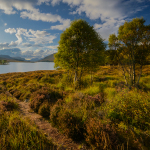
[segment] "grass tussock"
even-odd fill
[[[17,149],[21,150],[26,149],[34,149],[38,150],[45,149],[52,149],[56,146],[42,134],[31,121],[31,120],[21,118],[18,113],[14,112],[15,113],[5,113],[0,115],[0,149],[5,150],[10,149],[12,150]]]

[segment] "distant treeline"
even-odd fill
[[[0,60],[0,64],[3,65],[8,64],[8,61],[6,60]]]

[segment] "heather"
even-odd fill
[[[13,97],[6,95],[6,91],[8,91],[16,98],[23,102],[27,101],[27,102],[33,111],[41,115],[62,133],[81,145],[79,148],[85,145],[90,149],[101,149],[108,150],[123,149],[134,150],[150,149],[149,140],[150,142],[150,88],[150,66],[148,65],[143,67],[143,72],[138,87],[132,87],[130,90],[126,85],[122,73],[119,66],[100,66],[98,71],[93,74],[93,83],[91,83],[91,77],[87,71],[83,75],[78,88],[74,88],[74,80],[70,73],[64,70],[46,71],[39,71],[19,73],[0,74],[0,92],[1,90],[0,99],[0,113],[1,117],[0,121],[1,131],[1,141],[3,149],[9,149],[20,148],[23,144],[27,149],[35,144],[39,146],[36,148],[33,146],[33,149],[44,149],[48,147],[52,148],[55,145],[50,141],[48,141],[42,133],[37,130],[35,125],[29,119],[23,119],[19,114],[19,107],[13,98]],[[18,139],[22,139],[19,144],[16,142],[12,145],[12,138],[18,141]]]

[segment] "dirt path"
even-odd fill
[[[47,122],[49,121],[44,120],[42,116],[32,111],[30,107],[29,108],[29,103],[27,102],[23,102],[19,100],[14,97],[7,91],[6,94],[13,97],[19,105],[21,113],[24,117],[28,117],[29,118],[33,121],[34,121],[37,126],[41,131],[47,135],[47,138],[51,138],[53,142],[57,144],[57,145],[62,147],[61,150],[79,150],[79,149],[86,150],[86,148],[81,148],[81,149],[79,148],[79,144],[73,142],[72,139],[69,138],[64,135],[58,131],[59,130],[51,126],[51,123]]]

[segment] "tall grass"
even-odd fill
[[[0,149],[4,150],[7,149],[15,150],[32,149],[40,150],[43,149],[52,149],[56,146],[52,143],[52,141],[47,139],[37,128],[32,122],[31,120],[21,118],[18,112],[11,113],[9,112],[10,113],[5,113],[1,115],[0,116]]]

